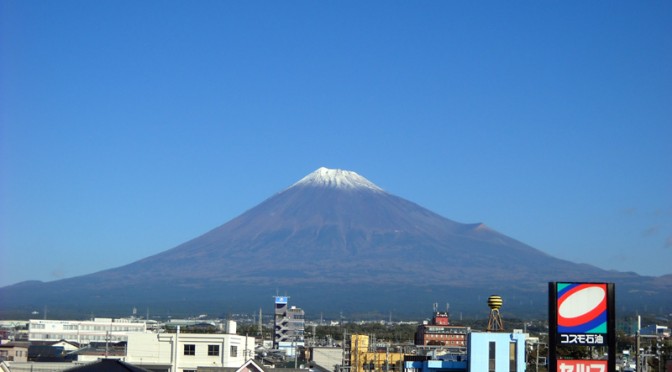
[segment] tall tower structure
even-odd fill
[[[499,310],[503,304],[503,300],[501,296],[495,295],[491,295],[488,299],[488,305],[490,309],[490,313],[488,323],[487,331],[503,331],[504,329],[503,322]]]
[[[294,306],[288,307],[288,296],[275,296],[274,331],[273,344],[273,348],[284,351],[289,356],[294,356],[297,347],[304,346],[305,322],[305,314],[303,310]]]
[[[274,296],[274,325],[273,346],[274,350],[279,348],[279,342],[286,340],[287,326],[288,320],[287,322],[288,296]]]

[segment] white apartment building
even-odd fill
[[[140,333],[147,333],[147,328],[145,322],[128,319],[96,318],[90,321],[56,320],[29,320],[29,325],[28,337],[29,341],[57,341],[64,340],[81,344],[88,344],[91,342],[115,342],[126,341],[129,334]]]
[[[222,367],[239,368],[249,359],[254,357],[255,338],[231,334],[191,334],[176,332],[178,333],[141,334],[141,333],[128,334],[126,355],[123,360],[134,365],[154,371],[175,372],[195,372],[198,367]]]

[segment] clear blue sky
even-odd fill
[[[49,281],[115,267],[167,250],[230,220],[321,166],[354,170],[384,189],[461,223],[479,222],[559,258],[648,275],[672,274],[672,1],[290,1],[0,1],[0,286],[30,279]]]

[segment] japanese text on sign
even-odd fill
[[[600,345],[604,344],[604,336],[599,334],[560,334],[560,343],[563,344],[591,345]]]
[[[607,372],[607,361],[585,360],[586,361],[579,360],[559,360],[558,363],[558,372]]]

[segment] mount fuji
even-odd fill
[[[126,314],[132,307],[152,309],[155,314],[182,314],[253,311],[261,306],[272,306],[271,297],[279,291],[292,297],[291,303],[310,311],[332,314],[344,311],[355,314],[371,313],[426,314],[433,302],[450,302],[454,309],[466,312],[486,312],[486,297],[496,292],[504,297],[504,311],[520,314],[543,315],[546,310],[546,290],[548,281],[607,281],[616,283],[618,311],[635,312],[645,308],[671,312],[672,276],[646,277],[631,273],[616,272],[558,259],[481,224],[463,224],[448,219],[405,199],[392,195],[353,171],[320,168],[289,187],[221,226],[169,250],[123,266],[83,276],[44,283],[31,281],[0,288],[0,317],[8,317],[48,306],[51,315]]]

